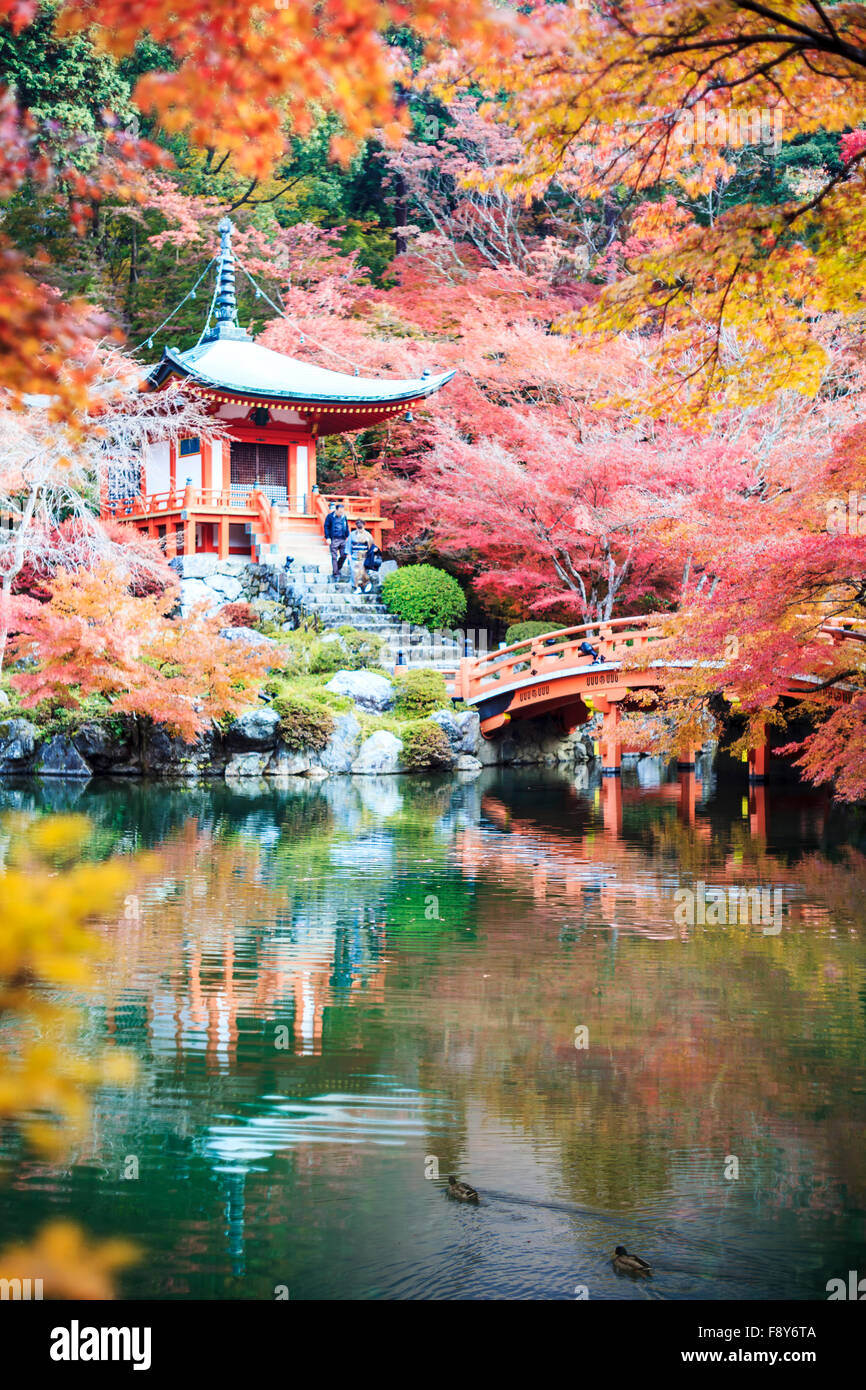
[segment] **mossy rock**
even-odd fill
[[[284,691],[273,700],[273,707],[280,717],[281,736],[286,747],[293,751],[312,751],[321,752],[328,744],[335,731],[336,721],[333,713],[323,702],[289,691]]]

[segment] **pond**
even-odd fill
[[[141,1258],[119,1281],[123,1296],[153,1299],[575,1299],[824,1299],[826,1281],[866,1267],[865,825],[815,792],[773,787],[748,794],[743,773],[697,777],[600,779],[547,769],[489,770],[474,778],[335,779],[293,787],[117,784],[3,786],[0,809],[84,811],[92,821],[92,854],[153,855],[120,920],[100,928],[115,947],[99,965],[81,1049],[120,1044],[137,1056],[136,1081],[97,1092],[88,1141],[56,1162],[24,1160],[8,1130],[0,1133],[0,1244],[26,1236],[49,1217],[71,1216],[93,1236],[123,1235],[137,1242]],[[713,887],[768,890],[772,913],[762,916],[688,909]],[[654,1266],[651,1285],[616,1278],[609,1261],[615,1244],[634,1249]],[[482,1195],[478,1207],[447,1200],[447,1175],[470,1181]]]

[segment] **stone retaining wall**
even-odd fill
[[[283,744],[277,712],[264,705],[245,713],[225,732],[214,728],[190,744],[151,722],[127,717],[85,724],[73,733],[42,736],[36,725],[21,716],[0,720],[0,777],[33,776],[81,779],[102,775],[193,780],[224,778],[303,776],[319,779],[334,775],[378,775],[404,772],[401,739],[384,729],[364,738],[358,719],[351,711],[335,716],[335,732],[322,751],[294,751]],[[592,745],[581,730],[565,739],[552,721],[541,720],[512,726],[505,737],[489,741],[482,738],[476,712],[442,710],[431,716],[445,731],[451,750],[451,767],[464,772],[494,765],[572,765],[586,762],[592,755]]]

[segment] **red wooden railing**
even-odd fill
[[[663,639],[666,635],[658,616],[615,619],[600,623],[590,623],[560,630],[528,641],[524,640],[477,658],[467,658],[461,662],[458,693],[464,700],[473,700],[519,683],[522,676],[530,677],[592,666],[594,658],[580,651],[581,644],[585,642],[592,646],[606,662],[619,662],[645,651],[650,643]]]
[[[106,501],[103,510],[116,519],[144,517],[175,512],[189,508],[246,513],[254,509],[251,501],[252,493],[246,498],[246,505],[241,504],[229,489],[203,489],[188,485],[183,488],[177,488],[166,491],[118,501]]]

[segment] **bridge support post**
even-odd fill
[[[748,750],[748,779],[750,783],[758,783],[765,782],[769,773],[770,748],[766,738],[763,743]]]
[[[685,747],[678,756],[677,768],[678,772],[693,772],[695,768],[697,750],[695,746],[690,744]]]
[[[615,839],[621,838],[623,822],[623,803],[622,782],[620,777],[609,777],[603,782],[601,790],[603,823],[605,834],[609,837]]]
[[[618,733],[618,728],[620,721],[620,712],[618,703],[610,703],[603,715],[601,747],[602,771],[602,776],[615,776],[621,774],[621,745]]]
[[[765,783],[752,783],[749,790],[748,805],[750,832],[753,838],[766,841],[767,835],[767,791]]]
[[[694,826],[696,819],[696,809],[697,785],[694,770],[684,770],[682,764],[679,764],[678,780],[680,796],[678,810],[678,814],[681,821],[690,826]]]

